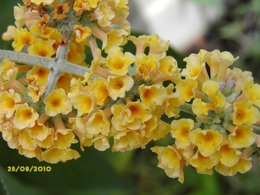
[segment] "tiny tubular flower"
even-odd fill
[[[152,110],[156,107],[154,106],[161,106],[166,98],[167,98],[167,90],[161,85],[158,84],[149,86],[141,85],[139,88],[139,92],[142,103],[148,108]]]
[[[223,136],[217,131],[212,129],[204,130],[198,129],[194,129],[190,134],[190,138],[192,143],[198,147],[198,151],[205,157],[211,156],[212,155],[217,151],[218,147],[222,144],[223,140]]]
[[[187,64],[185,69],[183,69],[182,74],[184,76],[188,79],[197,79],[200,75],[202,67],[203,67],[204,63],[200,55],[195,54],[191,54],[191,55],[185,58],[184,59],[184,60]]]
[[[53,147],[46,150],[42,153],[42,160],[43,160],[49,163],[54,164],[58,163],[59,162],[65,162],[69,160],[76,159],[78,159],[80,156],[80,154],[75,150],[69,148],[67,149],[60,149]]]
[[[95,11],[95,15],[97,19],[98,24],[103,27],[109,26],[112,22],[112,19],[114,19],[116,15],[114,11],[113,11],[111,6],[110,6],[108,2],[104,1],[100,3],[99,4]]]
[[[29,77],[33,76],[37,76],[37,79],[35,79],[35,83],[39,85],[46,85],[47,83],[48,78],[49,74],[49,70],[43,67],[36,66],[34,67],[29,71],[28,70],[27,77],[29,80]]]
[[[0,91],[0,115],[4,115],[8,118],[11,118],[15,111],[15,108],[16,104],[21,102],[21,98],[19,94],[15,93],[14,90],[10,89],[7,93],[7,91]]]
[[[77,111],[78,116],[82,116],[83,114],[87,114],[93,111],[94,107],[94,104],[93,99],[90,94],[86,93],[81,93],[83,94],[78,94],[77,96],[70,98],[70,100],[74,108],[78,110]]]
[[[144,79],[148,79],[151,75],[151,73],[157,70],[159,65],[159,63],[155,56],[148,56],[144,54],[138,54],[136,57],[136,63],[137,73],[143,77]]]
[[[218,158],[214,155],[210,156],[206,156],[202,155],[198,150],[192,157],[190,160],[191,165],[197,169],[197,172],[203,174],[207,174],[211,175],[212,173],[212,169],[218,162]]]
[[[2,39],[5,41],[9,41],[14,39],[15,35],[16,27],[12,25],[9,25],[6,32],[4,34],[3,32]]]
[[[183,183],[184,179],[183,166],[184,166],[182,160],[183,160],[180,154],[176,148],[172,146],[163,147],[159,147],[158,146],[151,148],[151,150],[158,155],[159,162],[158,167],[163,168],[166,174],[166,175],[170,177],[171,178],[178,178],[178,181],[182,183]]]
[[[118,99],[116,98],[121,98],[125,97],[126,92],[130,90],[133,86],[134,85],[134,81],[131,76],[126,75],[124,76],[112,76],[108,77],[108,86],[109,96],[114,100]]]
[[[175,143],[178,148],[183,148],[187,147],[191,144],[190,139],[190,133],[191,131],[194,127],[194,121],[190,119],[181,119],[177,120],[173,120],[171,124],[172,129],[171,132],[172,137],[176,139]]]
[[[107,65],[113,75],[114,74],[121,76],[125,75],[128,73],[128,69],[130,65],[134,62],[134,57],[131,53],[125,52],[127,53],[123,53],[121,48],[117,47],[113,48],[109,51],[107,59]]]
[[[192,104],[192,110],[194,114],[199,115],[208,115],[209,110],[208,107],[207,103],[203,102],[201,99],[197,98],[195,98]]]
[[[220,147],[218,151],[219,159],[221,164],[227,167],[231,167],[233,166],[239,161],[241,152],[233,148],[231,144],[226,143],[224,144]]]
[[[101,77],[94,79],[89,82],[87,87],[90,92],[95,98],[95,103],[98,105],[103,105],[108,98],[109,97],[108,84],[106,79],[102,77]]]
[[[104,111],[100,110],[99,110],[92,115],[87,122],[86,127],[86,131],[88,134],[92,136],[96,136],[100,134],[107,136],[110,131],[110,124],[106,116],[105,115]]]
[[[177,62],[174,58],[170,56],[167,56],[163,58],[160,61],[159,70],[163,73],[169,76],[173,76],[177,71],[178,73],[178,67]]]
[[[40,5],[42,3],[48,5],[52,4],[54,0],[31,0],[31,2],[37,5]]]
[[[252,126],[247,126],[243,125],[245,126],[239,126],[235,127],[231,133],[231,134],[228,135],[228,140],[230,141],[230,145],[232,148],[236,148],[236,149],[240,148],[244,148],[248,147],[254,143],[255,141],[255,135],[254,135]]]
[[[16,106],[16,110],[15,115],[13,121],[16,128],[20,130],[28,127],[32,127],[36,124],[35,123],[39,116],[38,113],[35,112],[33,108],[29,107],[27,103],[23,104],[20,104]]]
[[[213,80],[208,80],[204,82],[202,86],[202,91],[208,95],[210,97],[214,96],[218,90],[219,89],[219,85],[218,82],[217,82]]]
[[[0,74],[3,80],[6,81],[7,81],[13,78],[17,78],[16,77],[18,73],[18,68],[17,68],[15,63],[7,59],[4,59],[0,64]]]
[[[55,19],[59,19],[59,20],[63,19],[67,17],[67,13],[68,13],[70,9],[69,4],[64,2],[63,4],[60,4],[56,1],[58,0],[55,0],[53,4],[54,8],[54,14],[53,18]]]
[[[110,146],[109,140],[108,137],[104,136],[99,136],[97,137],[93,140],[95,149],[97,149],[99,151],[103,151],[107,150]]]
[[[58,114],[67,114],[72,111],[72,106],[64,90],[65,89],[58,89],[53,91],[47,96],[48,97],[44,100],[45,106],[45,110],[47,115],[51,116],[55,116]]]
[[[248,125],[256,123],[259,119],[260,114],[259,113],[258,109],[254,107],[250,101],[243,100],[245,101],[237,102],[236,102],[233,104],[234,110],[232,119],[234,124],[237,125],[239,125],[248,124]]]
[[[187,80],[181,80],[177,82],[176,87],[176,91],[180,97],[186,101],[187,102],[189,102],[195,95],[195,91],[197,87],[197,81],[189,79],[185,79]]]
[[[54,55],[55,53],[55,51],[51,43],[47,40],[37,39],[34,44],[33,44],[28,47],[28,53],[34,55],[38,55],[44,57],[50,57]]]
[[[130,131],[125,131],[121,133],[115,137],[114,138],[114,143],[112,147],[112,151],[117,152],[121,152],[130,151],[137,148],[142,146],[141,138],[137,131],[136,131],[128,130]]]
[[[76,139],[74,134],[71,129],[56,129],[55,132],[54,138],[54,142],[55,148],[60,149],[65,149],[63,150],[70,148],[72,144],[79,142],[76,140],[78,139]]]
[[[252,163],[250,159],[248,159],[240,157],[239,161],[233,166],[232,167],[228,167],[220,163],[215,167],[215,170],[221,174],[225,176],[233,176],[239,172],[240,173],[245,173],[251,169],[252,167]]]
[[[91,32],[90,28],[79,25],[74,25],[73,28],[76,38],[76,40],[75,38],[76,42],[80,43],[84,41],[90,36],[91,36]]]
[[[16,29],[15,33],[14,34],[14,40],[12,44],[13,47],[15,51],[20,51],[26,46],[28,46],[34,44],[35,40],[35,39],[32,33],[30,32],[25,28],[19,28],[21,29]]]

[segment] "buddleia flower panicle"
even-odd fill
[[[22,155],[51,163],[57,163],[80,158],[80,152],[92,147],[99,151],[110,149],[114,152],[123,152],[145,147],[152,142],[152,152],[156,153],[159,161],[158,165],[170,178],[178,178],[178,182],[184,182],[184,166],[192,166],[201,174],[212,174],[214,170],[225,176],[232,176],[238,173],[245,173],[251,169],[254,153],[260,145],[260,139],[255,130],[260,120],[260,85],[255,83],[251,73],[230,67],[238,58],[227,52],[201,50],[196,54],[192,54],[185,58],[186,68],[180,69],[175,58],[168,55],[169,41],[161,40],[159,35],[146,35],[134,36],[130,35],[131,27],[127,19],[129,13],[128,0],[23,0],[23,4],[14,7],[15,24],[8,27],[2,38],[12,42],[13,51],[30,54],[30,58],[40,57],[45,60],[50,58],[55,65],[63,67],[71,66],[84,67],[86,71],[76,75],[70,70],[59,71],[51,63],[44,66],[40,64],[29,65],[4,59],[0,62],[0,133],[10,148],[15,149]],[[169,137],[172,144],[159,147],[155,141]],[[125,44],[133,44],[135,54],[128,50]],[[80,151],[76,150],[76,143],[80,146]],[[89,50],[93,56],[86,55]],[[183,118],[184,111],[188,114]]]

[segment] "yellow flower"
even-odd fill
[[[90,35],[91,37],[91,32],[90,28],[79,25],[74,25],[73,28],[74,32],[76,36],[76,42],[80,43],[81,42],[85,41]]]
[[[70,148],[70,147],[73,143],[77,143],[78,142],[76,138],[75,140],[75,136],[71,129],[56,129],[55,131],[54,142],[55,148],[60,149],[65,149],[63,150]]]
[[[173,76],[177,71],[178,73],[178,67],[177,62],[174,58],[170,56],[168,56],[164,57],[164,58],[160,60],[160,63],[159,70],[163,73],[169,76]]]
[[[96,0],[94,0],[76,0],[74,3],[73,8],[76,12],[80,11],[84,11],[92,9],[90,8],[94,6],[94,2],[92,2]],[[91,1],[91,5],[90,2],[90,1]]]
[[[231,147],[232,145],[227,143],[225,144],[223,144],[218,151],[219,159],[221,164],[227,167],[231,167],[233,166],[239,161],[241,152]]]
[[[215,170],[219,173],[225,176],[234,176],[234,175],[238,173],[236,172],[242,173],[242,174],[247,172],[248,171],[252,168],[252,164],[251,160],[247,159],[241,157],[237,163],[233,166],[231,167],[227,167],[220,163],[215,167]]]
[[[15,108],[16,104],[21,102],[21,98],[19,94],[15,93],[14,90],[10,89],[9,92],[5,91],[0,91],[0,115],[4,115],[8,118],[11,118],[15,111]]]
[[[89,119],[86,126],[86,132],[92,136],[96,136],[100,134],[107,136],[110,130],[110,123],[105,115],[104,111],[100,110],[96,112],[89,118]]]
[[[109,94],[107,80],[102,77],[99,77],[89,82],[87,87],[91,93],[92,93],[95,98],[95,103],[98,105],[103,105],[105,101],[106,101],[109,96]]]
[[[175,138],[175,143],[178,148],[184,148],[189,146],[191,142],[190,141],[190,133],[191,131],[194,127],[194,121],[190,119],[182,119],[178,120],[173,120],[171,124],[172,129],[171,132],[172,137]]]
[[[171,95],[168,99],[167,97],[166,104],[165,113],[169,118],[173,117],[178,118],[179,116],[180,111],[178,107],[183,104],[185,103],[183,99],[177,95],[175,94]]]
[[[61,38],[61,35],[59,31],[54,28],[49,27],[44,25],[43,26],[40,20],[39,22],[37,22],[33,25],[30,27],[30,32],[42,38],[47,39],[53,39],[55,37],[56,39]]]
[[[49,163],[54,164],[58,163],[59,162],[65,162],[69,160],[76,159],[77,159],[81,156],[80,155],[76,150],[69,149],[65,149],[52,148],[45,150],[42,154],[42,160],[43,160]]]
[[[62,73],[64,74],[61,74],[57,82],[55,87],[58,88],[63,88],[67,94],[70,90],[70,84],[72,79],[74,78],[72,74],[66,73]]]
[[[184,76],[188,79],[197,79],[200,75],[202,68],[204,64],[203,60],[202,59],[199,55],[195,54],[192,54],[188,57],[184,58],[184,61],[187,63],[186,68],[187,69],[183,69],[182,74]]]
[[[27,73],[27,77],[34,76],[32,75],[37,75],[37,79],[35,79],[35,82],[40,85],[46,85],[48,80],[49,72],[49,70],[43,67],[35,66]]]
[[[251,102],[245,100],[240,102],[235,102],[233,106],[234,107],[233,118],[233,122],[235,125],[239,125],[248,124],[248,125],[256,123],[259,119],[260,115],[258,109],[253,106]]]
[[[213,50],[215,51],[207,52],[207,54],[205,56],[205,62],[209,65],[210,69],[210,74],[211,78],[216,78],[217,81],[220,81],[224,79],[226,75],[228,67],[232,64],[238,59],[236,58],[234,58],[231,53],[227,52],[221,52],[218,50]]]
[[[141,145],[142,147],[142,142],[140,136],[137,131],[135,131],[129,130],[131,131],[126,131],[121,133],[115,137],[114,138],[114,143],[112,149],[113,152],[123,152],[130,151],[134,149],[139,148]]]
[[[178,181],[182,183],[183,183],[184,179],[183,166],[182,158],[180,154],[176,148],[171,146],[163,147],[156,146],[150,149],[158,155],[159,162],[158,167],[162,168],[165,172],[168,177],[173,178],[178,178]]]
[[[259,84],[256,84],[252,85],[247,91],[246,89],[246,93],[249,95],[249,98],[253,103],[259,107],[260,107],[260,86]]]
[[[94,108],[94,104],[93,99],[90,94],[86,93],[81,93],[83,94],[78,94],[77,96],[73,97],[70,98],[70,100],[74,108],[77,109],[77,114],[78,116],[82,116],[83,114],[87,114],[91,112],[92,112],[93,108]]]
[[[42,3],[46,5],[51,5],[49,4],[53,3],[54,0],[31,0],[31,2],[37,5],[40,5]]]
[[[126,37],[125,39],[126,33],[124,31],[116,29],[114,29],[108,33],[107,34],[107,44],[105,44],[105,48],[104,49],[106,53],[108,53],[110,49],[115,48],[113,47],[118,47],[122,45],[126,42]]]
[[[27,150],[35,150],[37,146],[37,143],[35,139],[31,137],[28,133],[28,131],[26,128],[24,131],[23,129],[20,133],[19,131],[18,138],[17,137],[19,145],[19,146],[24,149]]]
[[[201,99],[197,98],[195,98],[192,104],[192,110],[194,114],[199,115],[208,115],[208,111],[209,111],[207,103],[203,102]]]
[[[0,63],[0,72],[1,78],[5,81],[11,80],[12,78],[16,78],[18,72],[18,68],[17,68],[15,63],[9,60],[5,59]]]
[[[255,135],[254,135],[252,126],[236,126],[233,131],[228,136],[228,138],[230,142],[230,146],[234,148],[244,148],[248,147],[254,143],[255,141]]]
[[[72,40],[70,43],[68,55],[68,61],[73,62],[71,63],[82,64],[85,60],[85,45],[80,43],[75,42],[77,41]]]
[[[110,146],[109,140],[108,137],[104,136],[99,136],[97,137],[93,140],[95,149],[97,149],[99,151],[103,151],[107,150]]]
[[[16,106],[16,111],[13,122],[16,128],[21,130],[22,129],[29,127],[33,127],[35,125],[35,121],[38,119],[39,115],[32,109],[34,108],[29,107],[27,103],[19,105]]]
[[[128,73],[128,69],[130,65],[134,62],[134,57],[131,53],[125,52],[127,53],[123,53],[121,48],[117,47],[113,47],[108,53],[107,61],[107,65],[113,75],[114,74],[121,76],[125,75]]]
[[[120,105],[113,105],[111,109],[113,115],[114,115],[111,120],[112,122],[113,127],[118,131],[124,131],[128,129],[133,130],[137,130],[141,128],[144,122],[148,121],[152,116],[152,114],[148,111],[146,109],[144,105],[138,101],[134,102],[128,102],[126,106]]]
[[[206,130],[196,129],[191,132],[190,135],[191,142],[198,147],[198,151],[205,157],[211,156],[212,155],[217,151],[218,147],[222,144],[223,140],[223,136],[218,131],[210,129]]]
[[[101,0],[88,0],[89,6],[94,9],[95,7],[96,9],[97,5],[100,1]]]
[[[199,152],[197,151],[192,157],[190,160],[190,164],[197,169],[197,172],[203,174],[207,174],[211,175],[212,173],[212,169],[216,164],[217,166],[218,161],[217,157],[215,155],[206,157]]]
[[[213,105],[213,107],[223,108],[224,107],[226,102],[225,100],[225,96],[219,91],[217,91],[215,95],[210,98]]]
[[[158,61],[155,56],[148,56],[144,54],[138,54],[136,58],[137,73],[143,77],[144,79],[148,79],[153,71],[157,70],[159,62]]]
[[[114,100],[118,99],[116,98],[121,98],[125,97],[125,93],[130,90],[133,86],[134,85],[134,81],[131,76],[126,75],[124,76],[112,76],[108,77],[108,89],[110,97]]]
[[[60,114],[65,114],[65,115],[72,111],[72,106],[64,90],[65,89],[59,89],[52,91],[47,97],[44,101],[45,105],[45,110],[47,115],[52,116],[57,116],[55,115],[62,113]]]
[[[70,9],[69,4],[64,2],[63,4],[60,4],[56,1],[55,0],[53,4],[54,8],[54,17],[52,18],[57,19],[63,19],[67,17],[67,13],[68,13]]]
[[[47,40],[36,39],[35,43],[28,47],[28,53],[34,55],[38,55],[44,57],[50,57],[54,55],[55,53],[55,51],[51,43]]]
[[[110,5],[106,1],[104,2],[99,3],[99,4],[95,11],[95,15],[97,19],[98,24],[103,27],[109,26],[111,24],[111,20],[115,17],[115,13],[112,9]]]
[[[179,96],[187,102],[188,102],[194,97],[196,88],[197,88],[197,81],[189,79],[185,79],[187,80],[181,80],[177,82],[176,87],[176,91]]]
[[[51,134],[52,130],[53,129],[49,128],[46,126],[38,122],[36,122],[36,124],[32,127],[28,129],[27,128],[29,136],[39,141],[40,142],[42,142],[44,140]]]
[[[156,107],[154,106],[161,106],[166,98],[167,96],[167,91],[163,86],[158,84],[159,85],[153,85],[149,86],[141,85],[139,88],[140,97],[143,104],[148,108],[152,110]]]
[[[15,51],[21,51],[25,46],[32,45],[35,41],[35,39],[32,33],[30,32],[25,28],[21,28],[16,30],[14,36],[14,40],[12,44],[13,47]]]
[[[124,111],[126,121],[131,122],[135,120],[135,119],[139,119],[140,121],[144,122],[150,119],[151,117],[150,113],[147,111],[146,110],[143,104],[138,101],[134,102],[129,102],[124,108],[123,113]]]
[[[204,82],[202,86],[202,91],[208,95],[210,97],[215,95],[219,88],[219,86],[218,82],[217,82],[213,80],[208,80]]]
[[[13,39],[14,39],[16,28],[15,26],[11,25],[10,24],[7,28],[7,30],[4,34],[3,32],[2,39],[5,41],[9,41]]]

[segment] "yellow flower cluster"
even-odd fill
[[[130,27],[126,19],[129,10],[127,0],[24,0],[24,5],[15,7],[16,26],[9,26],[7,32],[2,36],[6,40],[12,40],[12,46],[16,52],[23,52],[33,55],[60,60],[59,48],[67,45],[68,52],[62,58],[80,66],[88,66],[90,70],[84,77],[65,72],[59,74],[53,90],[48,91],[52,70],[42,67],[15,63],[5,59],[0,63],[0,132],[10,148],[17,149],[21,155],[31,158],[35,157],[41,161],[56,163],[79,158],[80,153],[71,147],[78,142],[82,151],[92,146],[101,152],[110,148],[115,152],[122,152],[145,147],[149,143],[170,136],[175,141],[173,145],[152,147],[152,151],[158,155],[159,165],[170,178],[178,178],[181,183],[184,179],[183,167],[190,165],[195,167],[198,173],[212,174],[213,169],[226,176],[247,172],[252,166],[252,146],[256,141],[254,126],[260,121],[260,85],[254,83],[250,72],[243,72],[239,69],[229,67],[237,60],[229,53],[216,50],[210,52],[203,50],[184,59],[187,64],[186,69],[180,70],[175,58],[167,55],[170,42],[161,40],[158,35],[144,36],[129,36]],[[135,54],[130,53],[123,46],[131,41],[135,48]],[[88,47],[92,53],[91,65],[87,65],[85,51]],[[191,115],[190,119],[180,118],[183,111]],[[170,125],[162,120],[166,117],[173,120]]]
[[[197,54],[192,54],[185,59],[187,65],[185,69],[181,72],[185,79],[176,83],[176,93],[180,94],[186,102],[186,106],[190,108],[191,112],[196,118],[196,120],[186,119],[173,120],[171,126],[172,127],[171,134],[175,141],[174,146],[160,147],[156,146],[151,150],[158,154],[160,168],[164,169],[168,176],[174,178],[179,178],[180,183],[184,181],[183,170],[184,165],[190,165],[196,168],[198,173],[207,174],[212,174],[213,169],[225,176],[232,176],[238,173],[244,173],[251,169],[252,165],[251,145],[255,143],[256,135],[253,131],[253,125],[257,123],[260,119],[259,107],[260,91],[260,85],[254,83],[250,72],[243,72],[237,68],[231,69],[229,67],[236,59],[228,52],[221,52],[217,50],[210,52],[202,50]]]

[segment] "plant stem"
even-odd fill
[[[49,58],[32,55],[26,54],[27,53],[17,52],[13,51],[5,50],[0,49],[0,59],[7,59],[23,64],[35,66],[39,66],[44,67],[48,69],[51,69],[52,66],[50,65],[56,63],[54,58]],[[62,66],[61,68],[60,66],[61,72],[64,72],[76,75],[81,76],[83,77],[85,73],[90,71],[89,68],[88,68],[74,64],[64,60]]]

